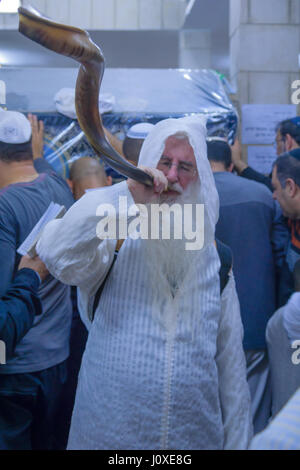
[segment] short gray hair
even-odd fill
[[[277,177],[282,187],[285,188],[287,179],[292,179],[300,188],[300,161],[292,156],[290,153],[286,153],[277,158],[272,167],[277,169]]]

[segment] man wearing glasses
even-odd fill
[[[284,153],[296,149],[300,147],[300,116],[280,122],[276,128],[276,135],[274,143],[274,148],[275,146],[277,157]],[[250,167],[242,160],[242,153],[239,141],[237,139],[231,148],[232,152],[232,159],[235,169],[239,175],[245,178],[259,182],[266,185],[272,192],[273,190],[271,180],[271,176],[266,176]]]
[[[219,257],[215,241],[215,227],[218,217],[219,201],[206,150],[206,129],[204,118],[193,116],[180,119],[169,119],[159,122],[145,139],[139,159],[141,167],[154,178],[154,188],[149,188],[131,179],[107,188],[88,193],[70,209],[63,219],[49,223],[36,249],[53,274],[68,283],[78,285],[80,292],[80,310],[87,320],[95,305],[94,298],[100,284],[105,285],[97,302],[93,322],[89,324],[89,336],[82,362],[68,445],[70,449],[246,449],[252,433],[250,400],[242,342],[243,333],[237,296],[233,276],[230,271],[231,257],[224,286],[219,272],[225,265]],[[100,204],[113,204],[117,211],[117,218],[122,219],[119,197],[127,197],[129,205],[180,205],[184,211],[185,205],[204,205],[204,241],[201,249],[190,251],[185,248],[185,235],[180,240],[171,235],[182,221],[172,218],[170,240],[160,235],[158,239],[126,238],[112,267],[117,240],[99,239],[96,234]]]

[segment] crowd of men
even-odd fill
[[[43,157],[43,123],[33,115],[25,116],[16,112],[0,111],[0,254],[2,259],[0,283],[0,340],[6,347],[6,362],[0,365],[0,449],[300,449],[300,117],[279,123],[275,131],[278,157],[269,176],[258,173],[243,161],[238,140],[231,147],[225,139],[207,135],[205,120],[200,116],[164,120],[155,125],[142,123],[130,128],[122,144],[106,130],[107,139],[127,160],[140,167],[153,178],[153,188],[148,187],[130,178],[114,185],[97,158],[82,157],[72,164],[68,181],[60,177]],[[133,213],[121,207],[120,198],[140,216],[144,208],[203,206],[203,244],[196,250],[185,249],[190,239],[184,229],[179,237],[164,238],[161,226],[155,239],[130,234],[109,239],[99,227],[99,206],[113,207],[116,226],[132,220]],[[38,257],[21,256],[16,251],[48,208],[51,201],[65,206],[67,211],[63,218],[48,222],[36,246]],[[172,234],[184,227],[186,219],[169,218]],[[161,211],[161,225],[170,213]]]

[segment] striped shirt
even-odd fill
[[[300,450],[300,387],[298,390],[266,429],[261,433],[254,437],[250,446],[250,450]]]

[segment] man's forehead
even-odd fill
[[[185,159],[191,160],[195,160],[195,157],[193,148],[190,143],[189,140],[188,136],[179,134],[180,135],[172,135],[167,138],[165,142],[164,154],[170,152],[175,152],[180,155]]]

